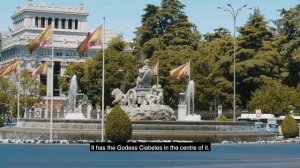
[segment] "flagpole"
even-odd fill
[[[51,86],[50,94],[51,98],[50,109],[51,113],[50,111],[50,143],[54,142],[53,141],[53,90],[54,86],[53,88],[54,78],[54,37],[53,39],[54,30],[53,21],[55,20],[51,19],[53,20],[51,24],[52,28],[52,51],[51,64],[52,74],[48,76],[51,76],[51,82],[50,86]],[[48,107],[46,108],[48,109]],[[48,112],[48,110],[46,111]]]
[[[105,63],[105,17],[103,17],[103,34],[102,49],[103,53],[102,60],[102,108],[101,115],[102,113],[101,122],[101,127],[102,129],[101,134],[102,140],[100,141],[104,142],[104,90],[105,74],[105,67],[104,69]]]
[[[159,78],[158,75],[159,77],[159,61],[158,59],[157,66],[157,82],[156,86],[158,90],[158,88],[159,80],[158,82]]]
[[[191,99],[191,92],[188,88],[188,95],[189,93],[188,98],[188,114],[191,114],[191,110],[190,105],[191,107],[191,101],[190,103]],[[189,59],[188,66],[188,72],[189,74],[188,73],[189,77],[188,87],[189,87],[190,79],[191,81],[190,77],[191,79],[190,75],[191,77],[190,70],[190,61]]]
[[[18,77],[18,88],[17,103],[17,125],[19,123],[20,113],[20,87],[21,83],[20,85],[20,79],[21,65],[20,57],[17,59],[19,59],[19,63],[18,70],[19,68]]]
[[[189,61],[189,66],[188,64],[189,68],[189,83],[191,80],[191,74],[190,70],[191,72],[190,60]]]

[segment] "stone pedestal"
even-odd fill
[[[177,119],[180,121],[186,120],[186,115],[187,117],[186,113],[187,115],[187,105],[178,105],[178,115]]]
[[[100,119],[101,107],[100,106],[96,106],[97,115],[97,119]]]
[[[92,119],[92,106],[93,105],[89,104],[87,106],[87,117],[88,119]]]

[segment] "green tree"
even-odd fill
[[[137,72],[139,64],[136,59],[131,53],[120,51],[119,44],[124,43],[118,39],[116,44],[114,39],[109,45],[108,43],[108,47],[105,51],[105,105],[111,105],[112,100],[111,93],[114,88],[121,88],[124,92],[135,86],[135,80],[137,76]],[[83,63],[73,63],[68,65],[65,72],[64,76],[60,77],[60,82],[62,89],[65,93],[68,91],[71,76],[76,75],[77,77],[79,90],[84,94],[91,100],[94,107],[98,104],[101,104],[102,82],[102,51],[99,51],[95,56],[87,60]]]
[[[207,33],[204,35],[203,36],[205,41],[207,42],[211,42],[213,40],[220,38],[222,38],[230,36],[230,31],[228,29],[224,28],[221,27],[221,28],[214,29],[214,33]]]
[[[39,88],[39,95],[42,96],[46,96],[47,92],[47,85],[46,85],[41,82],[40,81]]]
[[[20,116],[23,116],[26,107],[28,109],[34,105],[34,103],[40,99],[40,82],[35,78],[33,78],[28,70],[23,70],[21,71],[20,82],[20,93]],[[19,84],[14,81],[18,81],[18,74],[14,74],[7,78],[0,78],[0,103],[6,104],[9,108],[5,110],[9,110],[10,114],[14,116],[17,116],[17,105],[18,85]]]
[[[136,49],[135,53],[146,57],[147,58],[151,58],[155,51],[164,50],[170,46],[188,46],[192,48],[196,49],[199,39],[199,35],[196,30],[196,26],[188,21],[188,18],[183,11],[184,5],[178,0],[162,0],[160,8],[154,5],[146,5],[145,13],[142,17],[142,25],[137,28],[136,37]]]
[[[64,73],[64,75],[59,77],[59,84],[61,87],[62,92],[67,95],[68,95],[69,88],[70,86],[70,82],[73,75],[76,75],[78,84],[79,91],[83,89],[82,82],[82,78],[84,75],[84,68],[83,63],[79,63],[73,62],[72,63],[68,63],[67,67]]]
[[[254,92],[252,94],[251,99],[248,104],[249,110],[253,111],[256,109],[260,109],[265,113],[269,113],[273,114],[277,116],[289,114],[291,109],[290,110],[290,106],[292,106],[296,108],[296,109],[295,113],[299,114],[300,106],[300,92],[294,88],[286,85],[283,85],[280,81],[271,79],[269,78],[263,78],[264,82],[262,86]]]
[[[279,48],[281,53],[284,57],[287,63],[288,73],[287,77],[285,79],[285,83],[289,85],[289,86],[293,86],[296,87],[300,82],[299,70],[300,68],[300,55],[299,51],[300,37],[300,20],[299,15],[300,9],[300,5],[298,5],[288,10],[284,9],[281,10],[281,14],[282,18],[275,20],[276,30],[276,32],[280,34],[281,35],[279,40],[281,46]]]
[[[37,102],[40,98],[40,94],[39,96],[40,90],[39,86],[41,86],[39,81],[35,78],[31,76],[30,72],[27,70],[22,70],[20,80],[21,78],[20,85],[20,113],[21,111],[20,115],[23,116],[25,111],[25,107],[27,109],[32,107],[36,101]],[[17,102],[16,100],[15,102]]]
[[[108,49],[110,49],[118,51],[122,51],[124,50],[126,46],[126,42],[122,40],[122,39],[120,36],[112,39],[111,38],[110,45],[108,47]]]
[[[237,78],[237,93],[241,95],[242,107],[245,107],[247,102],[250,98],[252,92],[256,90],[262,83],[261,76],[268,76],[274,78],[280,76],[280,67],[282,63],[282,60],[280,55],[275,48],[274,44],[272,44],[273,34],[270,28],[268,27],[264,17],[257,8],[255,9],[253,14],[250,17],[246,24],[238,29],[240,35],[238,38],[238,45],[236,70]]]
[[[12,81],[6,78],[0,78],[0,106],[1,110],[0,113],[0,117],[7,112],[9,112],[10,108],[13,104],[15,101],[15,96],[17,92],[16,88]]]
[[[198,54],[193,62],[195,71],[193,73],[193,78],[199,87],[195,89],[197,89],[196,98],[198,94],[201,99],[197,99],[197,104],[202,104],[198,107],[200,107],[207,110],[216,102],[226,108],[232,108],[233,88],[233,83],[231,82],[233,78],[230,71],[230,67],[232,63],[231,49],[233,48],[232,37],[228,35],[220,36],[216,35],[208,41],[203,42],[199,44]]]
[[[29,71],[27,70],[22,70],[21,73],[21,91],[21,95],[27,95],[36,98],[38,98],[39,94],[39,89],[38,87],[40,83],[39,82],[39,81],[32,77]]]
[[[142,17],[142,25],[137,28],[136,34],[134,54],[143,58],[151,58],[151,62],[154,63],[160,60],[159,82],[164,89],[164,102],[174,108],[177,107],[179,99],[179,92],[184,92],[188,83],[188,79],[183,79],[179,81],[171,80],[169,71],[186,62],[190,59],[193,61],[197,56],[192,56],[197,54],[196,51],[200,37],[195,25],[189,22],[187,16],[183,10],[185,6],[178,0],[161,0],[161,6],[149,5],[144,9],[145,13]]]
[[[142,24],[144,24],[140,27],[138,29],[135,33],[136,35],[135,42],[135,46],[134,53],[139,55],[142,54],[142,51],[144,44],[153,38],[155,38],[160,37],[155,33],[155,29],[157,29],[157,24],[155,23],[156,19],[155,17],[158,11],[159,11],[159,7],[148,3],[145,9],[144,8],[145,14],[142,15]],[[151,52],[150,50],[150,53],[153,53],[153,51]],[[155,47],[154,45],[153,47]]]

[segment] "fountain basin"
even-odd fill
[[[204,121],[132,121],[133,125],[133,133],[132,140],[187,140],[207,142],[221,142],[225,140],[234,142],[239,141],[273,140],[276,138],[275,134],[265,131],[255,131],[254,123],[240,122],[226,122]],[[90,140],[97,141],[101,140],[101,120],[80,120],[56,119],[53,122],[53,140]],[[19,139],[23,140],[27,139],[42,140],[48,140],[50,133],[49,129],[50,127],[49,119],[20,119],[20,127],[6,127],[0,128],[0,139]]]
[[[64,119],[86,119],[83,115],[83,113],[69,113],[65,115]]]

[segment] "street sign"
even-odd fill
[[[41,118],[41,113],[42,109],[40,108],[35,108],[34,111],[34,118]]]
[[[256,109],[256,118],[259,119],[261,118],[261,109]]]

